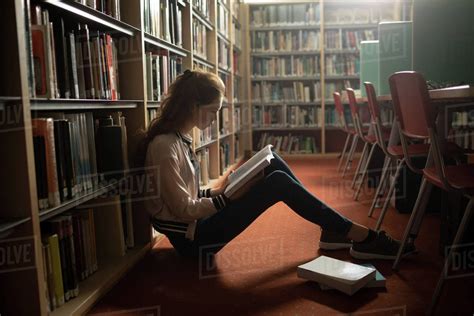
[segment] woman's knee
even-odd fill
[[[278,191],[283,190],[283,193],[284,192],[296,184],[294,180],[289,174],[284,171],[280,170],[275,170],[266,176],[265,180],[267,185],[274,189]]]

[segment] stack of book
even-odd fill
[[[367,287],[385,287],[386,280],[380,272],[378,272],[371,264],[361,265],[355,264],[324,256],[321,256],[309,262],[298,266],[297,271],[298,277],[308,280],[318,282],[321,289],[323,290],[336,289],[350,296],[354,294],[362,288]]]

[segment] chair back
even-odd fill
[[[429,140],[431,145],[427,163],[432,157],[441,180],[445,185],[447,184],[444,169],[444,162],[438,140],[436,129],[436,113],[431,103],[427,86],[425,80],[421,74],[413,71],[403,71],[391,75],[389,81],[392,99],[395,110],[395,114],[399,128],[402,146],[408,167],[416,172],[421,173],[422,171],[414,166],[408,154],[408,139],[425,140]]]
[[[348,125],[345,119],[344,111],[344,107],[341,100],[341,96],[339,92],[334,92],[333,95],[334,100],[335,104],[335,108],[338,115],[339,116],[339,120],[341,124],[341,128],[345,131],[348,132],[349,128],[348,129]]]
[[[354,127],[358,135],[361,139],[364,139],[364,135],[361,120],[359,114],[359,106],[356,99],[354,90],[351,88],[346,88],[346,90],[349,102]]]
[[[428,139],[429,135],[428,128],[433,127],[435,118],[433,108],[430,103],[430,99],[427,87],[426,82],[422,75],[416,72],[410,71],[398,72],[390,76],[389,81],[391,94],[396,116],[399,122],[401,129],[400,131],[406,136],[415,139]]]
[[[378,146],[380,147],[386,156],[391,156],[387,149],[387,146],[383,139],[382,124],[380,114],[380,108],[378,103],[374,86],[371,82],[364,82],[364,84],[366,91],[368,103],[369,110],[371,119],[371,123],[374,129],[374,134],[375,134]]]

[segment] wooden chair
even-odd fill
[[[363,126],[360,116],[360,109],[355,96],[354,90],[351,88],[346,89],[348,97],[355,128],[357,134],[364,142],[364,147],[355,173],[352,182],[351,186],[353,189],[357,183],[357,187],[354,196],[354,200],[358,199],[363,183],[368,171],[368,167],[372,158],[375,149],[377,144],[375,133],[369,133],[369,129]],[[387,129],[383,129],[381,136],[385,142],[389,140],[389,132]]]
[[[364,83],[367,95],[369,109],[371,117],[371,121],[376,139],[377,144],[381,149],[385,155],[385,159],[379,184],[376,191],[368,216],[372,216],[375,208],[379,201],[383,196],[383,189],[390,177],[389,176],[392,162],[396,162],[396,167],[394,176],[389,188],[386,199],[382,207],[382,209],[376,225],[375,230],[380,230],[381,225],[385,216],[390,200],[395,188],[396,183],[402,168],[406,162],[401,145],[388,145],[383,136],[384,127],[381,120],[380,109],[373,84],[369,82]],[[407,148],[410,157],[426,157],[429,150],[429,144],[409,144]]]
[[[464,234],[465,229],[471,218],[474,204],[474,165],[462,164],[451,166],[446,165],[442,154],[444,147],[438,136],[436,126],[436,113],[431,103],[425,80],[421,74],[409,71],[394,73],[389,79],[392,98],[397,115],[402,147],[406,158],[408,155],[408,144],[407,139],[416,139],[429,140],[431,145],[427,164],[422,171],[423,177],[418,196],[408,224],[405,230],[397,256],[392,269],[398,269],[402,254],[407,243],[414,241],[418,233],[432,187],[436,186],[447,191],[457,191],[462,193],[469,201],[457,231],[451,248],[445,259],[444,267],[435,290],[428,312],[431,314],[435,308],[445,280],[445,274],[451,263],[454,253],[458,248]],[[407,158],[407,164],[411,163],[410,158]]]
[[[358,137],[355,129],[348,124],[345,118],[344,109],[341,99],[340,93],[334,91],[333,95],[335,104],[336,113],[337,113],[339,117],[340,125],[341,130],[347,134],[345,142],[343,149],[339,158],[338,170],[339,172],[343,164],[344,158],[347,152],[347,161],[351,161],[357,143]],[[348,147],[352,137],[354,137],[352,140],[352,144],[350,148]],[[347,168],[347,164],[346,162],[345,171]]]

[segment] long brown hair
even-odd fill
[[[193,114],[195,106],[209,104],[225,94],[225,86],[220,78],[215,74],[199,70],[186,70],[183,74],[179,75],[173,83],[169,86],[167,94],[161,103],[161,114],[151,122],[146,130],[141,131],[142,138],[139,142],[136,159],[136,166],[140,167],[144,166],[148,144],[158,135],[178,131]]]

